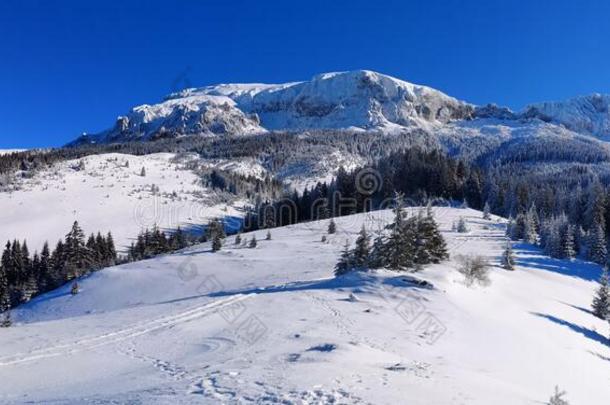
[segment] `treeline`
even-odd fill
[[[70,281],[96,270],[115,264],[118,260],[113,238],[110,232],[104,237],[100,232],[96,235],[91,234],[87,240],[78,222],[74,222],[70,231],[63,240],[59,240],[52,251],[46,241],[40,253],[30,254],[26,241],[19,241],[7,242],[0,261],[0,312],[28,301],[38,295],[54,289]]]
[[[336,177],[330,184],[320,183],[299,193],[295,191],[276,201],[266,201],[257,205],[253,211],[247,215],[245,222],[246,229],[251,230],[281,226],[307,221],[353,214],[388,207],[393,204],[394,195],[397,191],[406,197],[411,205],[424,205],[431,200],[458,201],[467,200],[469,205],[475,208],[482,208],[482,171],[463,162],[452,158],[437,150],[428,151],[417,148],[412,148],[393,153],[370,167],[349,172],[341,168]]]

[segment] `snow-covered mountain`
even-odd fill
[[[578,97],[563,101],[547,102],[529,105],[523,112],[524,117],[541,119],[545,121],[551,122],[563,125],[576,132],[589,134],[604,140],[610,140],[610,95],[592,94],[591,95]]]
[[[351,129],[391,131],[412,127],[428,128],[454,120],[470,118],[474,110],[473,106],[428,87],[413,84],[371,71],[360,70],[347,72],[319,74],[309,81],[274,85],[262,84],[225,84],[184,90],[170,95],[160,104],[136,106],[127,115],[119,117],[112,128],[99,134],[81,137],[77,142],[115,142],[192,134],[240,135],[275,130],[332,129]]]

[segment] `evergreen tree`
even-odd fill
[[[257,240],[255,235],[253,235],[249,243],[249,248],[256,248],[257,246]]]
[[[457,224],[457,232],[461,233],[465,233],[469,232],[469,228],[467,226],[465,219],[462,217],[460,217]]]
[[[336,232],[336,225],[334,221],[335,220],[331,218],[331,219],[328,226],[328,234],[335,234]]]
[[[221,237],[219,233],[215,233],[212,242],[212,251],[214,252],[219,251],[222,247],[222,241]]]
[[[349,249],[349,243],[347,239],[343,251],[335,267],[334,272],[336,276],[340,276],[345,274],[351,271],[354,266],[354,262],[352,254]]]
[[[146,175],[146,171],[145,167],[142,167],[140,172],[140,176],[143,177],[147,176]]]
[[[602,319],[610,320],[610,298],[609,283],[608,266],[605,266],[602,274],[599,281],[599,286],[594,297],[592,305],[594,315]]]
[[[486,202],[484,206],[483,213],[483,219],[488,220],[492,219],[491,218],[490,211],[490,207],[489,202]]]
[[[362,269],[368,267],[369,263],[370,251],[370,238],[363,223],[358,237],[356,240],[356,244],[353,253],[353,263],[355,267]]]
[[[415,247],[416,231],[416,221],[411,219],[405,220],[402,210],[402,206],[398,203],[394,210],[394,222],[390,225],[391,231],[386,240],[383,246],[381,254],[381,262],[383,267],[387,267],[394,270],[405,270],[413,267],[415,263],[416,245]]]
[[[272,238],[272,236],[270,230],[268,230],[266,234],[266,238],[264,239],[268,240],[271,240]]]
[[[507,243],[504,251],[502,257],[502,267],[507,270],[514,270],[515,261],[512,249],[511,241],[507,241]]]
[[[420,229],[425,241],[424,247],[427,252],[427,256],[430,263],[439,263],[444,260],[446,260],[449,256],[446,243],[434,218],[432,210],[428,209],[427,215],[421,219],[422,223],[421,224]],[[427,264],[427,262],[422,262],[422,264]]]
[[[561,246],[562,250],[561,255],[562,258],[570,259],[576,257],[576,252],[574,240],[574,230],[572,224],[567,224],[564,229],[561,240]]]
[[[605,264],[607,259],[607,253],[605,233],[602,225],[598,224],[593,228],[592,233],[590,237],[589,256],[590,260],[596,263],[601,264]]]
[[[242,242],[241,233],[238,233],[235,237],[235,238],[234,244],[236,245],[240,245]]]

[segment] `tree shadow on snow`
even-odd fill
[[[550,321],[559,325],[565,326],[569,328],[573,331],[583,335],[589,339],[605,345],[609,345],[610,343],[606,337],[593,330],[586,328],[556,317],[548,314],[544,314],[535,312],[532,312],[532,314],[539,317],[544,318]]]
[[[375,284],[392,288],[400,287],[422,289],[434,289],[431,283],[406,275],[400,275],[392,277],[380,277],[371,273],[361,272],[351,272],[353,273],[338,277],[320,280],[306,281],[300,281],[264,287],[213,292],[206,295],[210,297],[223,297],[241,294],[262,294],[301,291],[326,290],[338,290],[347,289],[358,290],[362,287]]]
[[[543,254],[541,250],[529,244],[519,243],[512,246],[516,255],[516,264],[520,266],[532,268],[556,273],[572,277],[579,278],[586,281],[597,281],[601,274],[601,267],[595,264],[576,259],[572,261],[552,258]]]

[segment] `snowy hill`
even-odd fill
[[[610,395],[607,325],[587,311],[600,268],[583,262],[550,259],[529,245],[517,245],[517,267],[513,273],[493,266],[490,287],[465,287],[454,258],[461,254],[484,254],[496,265],[504,244],[503,220],[483,221],[479,211],[438,207],[434,210],[450,249],[452,261],[427,267],[415,276],[430,283],[426,286],[414,283],[409,275],[382,271],[333,278],[332,270],[346,238],[353,241],[363,222],[370,230],[390,221],[391,213],[386,211],[337,218],[338,232],[325,243],[319,242],[327,227],[326,220],[274,229],[272,241],[261,240],[256,250],[234,245],[231,237],[219,253],[211,253],[207,243],[151,260],[105,269],[81,281],[81,293],[71,297],[68,286],[37,298],[13,312],[18,325],[2,331],[0,350],[0,402],[10,404],[22,403],[228,403],[473,404],[540,404],[547,401],[556,384],[567,391],[570,404],[604,405]],[[452,222],[464,215],[472,231],[466,234],[450,232]]]
[[[174,159],[176,154],[160,153],[142,156],[119,154],[104,154],[88,156],[82,159],[62,162],[36,174],[32,179],[20,179],[17,190],[0,193],[0,240],[26,239],[32,250],[40,250],[45,239],[53,246],[57,240],[64,237],[73,221],[77,220],[87,232],[112,232],[121,251],[131,242],[143,228],[150,228],[156,224],[163,229],[174,229],[179,226],[188,227],[201,224],[214,217],[243,215],[243,201],[223,198],[202,185],[198,176]],[[145,176],[141,175],[144,167]]]
[[[264,132],[268,130],[337,129],[351,129],[392,131],[412,127],[430,128],[453,120],[471,118],[473,107],[431,88],[413,84],[371,71],[361,70],[317,75],[309,81],[275,85],[261,84],[227,84],[189,89],[169,95],[162,103],[135,107],[125,116],[119,117],[114,127],[100,134],[82,137],[76,143],[99,142],[116,142],[193,134],[241,135]]]

